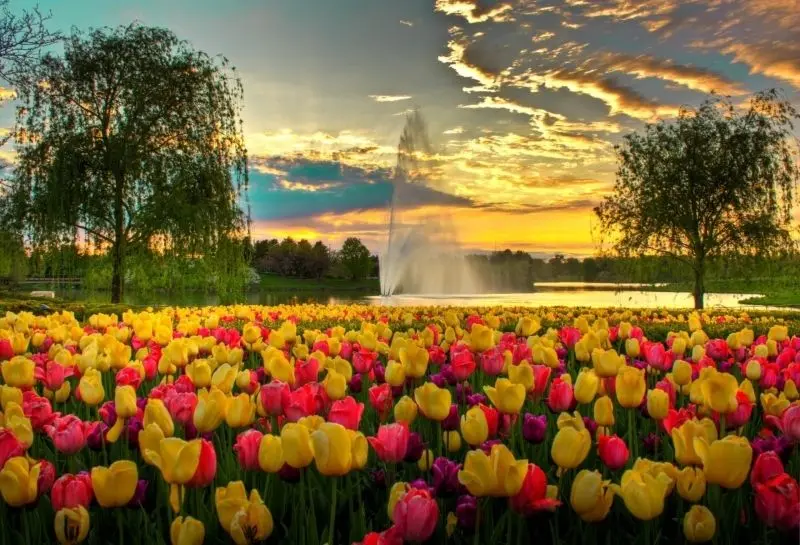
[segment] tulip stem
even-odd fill
[[[123,519],[122,511],[117,507],[116,512],[117,523],[119,538],[119,544],[124,545]]]
[[[482,501],[477,501],[476,517],[475,530],[474,534],[473,545],[480,545],[480,531],[481,515],[482,515],[481,511],[481,507]]]
[[[335,476],[331,479],[332,483],[332,492],[330,516],[329,520],[328,537],[328,545],[335,545],[335,522],[337,498],[338,480]]]

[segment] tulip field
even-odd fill
[[[172,544],[287,543],[307,545],[432,543],[447,544],[796,543],[800,534],[800,321],[785,315],[606,310],[288,305],[173,308],[76,317],[67,310],[46,315],[7,312],[0,320],[0,510],[0,544]]]

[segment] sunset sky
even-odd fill
[[[41,0],[41,9],[52,11],[51,27],[66,31],[139,22],[166,27],[208,53],[225,55],[238,69],[245,88],[245,133],[253,167],[249,197],[255,238],[294,236],[340,245],[346,236],[359,236],[375,251],[385,236],[391,172],[406,110],[418,106],[426,119],[440,159],[435,178],[413,191],[404,217],[450,216],[463,246],[483,250],[506,247],[540,253],[591,254],[594,250],[592,206],[609,190],[615,170],[613,146],[625,134],[654,119],[674,117],[682,104],[698,104],[711,89],[730,96],[738,103],[756,90],[780,86],[794,103],[800,103],[800,2],[796,0],[711,0],[680,2],[673,0],[521,0],[513,2],[466,0],[157,0],[134,2]],[[0,108],[0,127],[11,125],[11,108]],[[11,9],[30,7],[33,2],[10,0]]]

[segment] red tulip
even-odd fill
[[[261,440],[264,435],[259,431],[252,428],[237,435],[236,441],[233,449],[237,456],[237,459],[241,467],[246,470],[259,470],[258,454]]]
[[[755,504],[756,513],[765,524],[784,530],[796,529],[800,524],[800,489],[796,480],[787,474],[783,473],[763,483],[756,484],[754,488],[756,493]]]
[[[665,370],[666,350],[664,346],[659,342],[645,342],[641,347],[641,352],[645,360],[649,366],[659,370]]]
[[[353,353],[353,348],[351,343],[346,341],[342,341],[340,347],[339,356],[344,359],[349,361]]]
[[[332,423],[337,423],[351,430],[357,431],[364,411],[364,403],[358,403],[350,395],[342,399],[334,402],[329,412],[327,420]]]
[[[542,397],[547,389],[552,369],[544,365],[532,365],[534,377],[534,386],[533,393],[535,396]]]
[[[573,386],[562,380],[559,376],[551,384],[547,401],[548,406],[555,412],[558,413],[569,410],[572,405],[574,399]]]
[[[353,367],[359,374],[366,374],[370,372],[377,358],[377,353],[361,347],[358,351],[353,353],[352,358]]]
[[[51,403],[48,399],[38,396],[34,391],[30,390],[23,393],[23,412],[25,416],[31,420],[31,424],[34,431],[38,431],[43,429],[45,425],[51,424],[59,414],[53,412]]]
[[[547,479],[543,470],[535,464],[529,464],[527,472],[521,489],[516,495],[510,498],[510,505],[513,510],[523,515],[528,516],[538,511],[552,511],[562,503],[559,500],[547,498]]]
[[[73,372],[73,367],[65,367],[51,360],[45,363],[44,366],[37,366],[35,369],[35,378],[44,384],[46,388],[52,391],[56,391],[61,388],[66,378],[72,376]]]
[[[307,361],[299,360],[295,363],[295,374],[296,386],[301,386],[308,383],[316,381],[318,377],[320,365],[318,360],[315,358],[309,358]]]
[[[374,385],[369,388],[368,393],[370,403],[383,420],[392,408],[393,406],[393,400],[391,388],[387,382],[379,385]]]
[[[0,429],[0,469],[4,466],[7,460],[11,458],[24,455],[25,449],[24,445],[19,441],[12,431],[5,429]]]
[[[214,479],[217,468],[217,461],[216,452],[212,443],[202,438],[201,451],[197,468],[194,475],[190,481],[186,483],[186,487],[204,487],[209,485]]]
[[[429,356],[429,360],[432,365],[442,365],[446,362],[447,356],[443,349],[437,344],[432,344],[428,349]]]
[[[475,371],[476,365],[472,352],[465,348],[462,349],[451,351],[451,369],[455,377],[459,382],[464,381]],[[485,353],[482,357],[482,362],[486,357]]]
[[[582,336],[581,332],[578,328],[566,326],[561,328],[559,332],[559,336],[562,342],[569,348],[573,348],[575,344],[579,341]]]
[[[408,426],[405,422],[395,423],[396,424],[382,425],[378,428],[377,436],[367,438],[381,460],[396,463],[402,461],[406,454],[408,446],[410,432]]]
[[[323,339],[325,340],[321,340],[314,342],[311,351],[314,352],[319,351],[323,353],[326,357],[330,355],[330,346],[327,339]]]
[[[727,415],[726,420],[726,427],[735,428],[741,427],[750,419],[753,408],[753,403],[750,402],[746,394],[741,391],[736,391],[736,399],[738,403],[736,411]]]
[[[629,451],[627,445],[622,439],[615,435],[608,436],[604,435],[599,437],[598,442],[598,454],[603,463],[612,470],[617,470],[625,466],[629,457]]]
[[[192,421],[195,408],[198,402],[197,396],[194,392],[186,393],[177,393],[174,389],[164,397],[164,403],[173,419],[177,422],[185,426]]]
[[[0,361],[4,360],[8,360],[14,357],[14,352],[13,348],[9,339],[0,339]]]
[[[249,380],[248,384],[244,387],[240,386],[240,390],[250,395],[254,394],[258,390],[259,386],[259,381],[257,372],[251,369],[246,371],[249,373]]]
[[[182,375],[177,378],[173,384],[174,389],[178,393],[191,393],[195,392],[195,387],[193,382],[191,378],[187,375]]]
[[[54,511],[57,512],[63,508],[71,508],[81,506],[88,508],[94,497],[91,479],[90,475],[86,472],[81,472],[76,475],[68,474],[64,474],[55,481],[52,487],[51,494],[51,501]]]
[[[404,541],[396,526],[391,526],[390,528],[382,532],[371,532],[365,535],[363,541],[354,543],[353,545],[403,545]]]
[[[483,412],[487,422],[489,432],[488,437],[491,438],[495,437],[497,435],[499,424],[499,412],[494,408],[486,405],[482,403],[479,403],[478,406]]]
[[[662,420],[662,424],[667,434],[671,434],[672,428],[678,428],[688,420],[691,420],[695,415],[696,410],[694,406],[690,406],[689,408],[682,408],[676,411],[675,409],[669,409],[667,417]]]
[[[502,371],[505,365],[505,360],[502,351],[497,347],[485,351],[481,355],[481,368],[484,373],[491,376],[499,375]],[[468,353],[472,354],[466,346],[467,345],[462,345]]]
[[[67,415],[65,416],[56,418],[51,425],[44,426],[44,430],[53,442],[56,449],[61,452],[68,455],[77,453],[85,446],[88,434],[88,426],[84,422],[74,415]]]
[[[290,393],[290,389],[289,385],[280,381],[274,380],[261,387],[260,394],[261,403],[266,413],[272,416],[278,416],[283,414],[283,409],[288,403]]]
[[[39,475],[37,481],[37,494],[40,496],[49,492],[53,486],[56,474],[55,466],[47,460],[44,459],[33,465],[39,468]]]
[[[767,451],[758,455],[751,471],[750,480],[752,485],[762,484],[785,472],[784,465],[775,451]]]
[[[516,365],[523,361],[532,361],[532,355],[530,347],[524,342],[519,342],[514,345],[512,352],[512,362]]]
[[[301,418],[311,415],[316,414],[317,405],[316,402],[316,392],[312,384],[308,383],[297,389],[290,392],[283,407],[283,411],[288,421],[292,422],[296,422]]]
[[[394,508],[393,517],[398,532],[405,541],[422,542],[428,540],[435,530],[439,516],[439,508],[436,501],[427,490],[412,488],[398,501]]]
[[[796,405],[792,405],[785,410],[780,418],[770,415],[766,415],[766,420],[781,431],[791,443],[800,443],[800,406]]]
[[[118,386],[130,385],[137,390],[142,380],[142,378],[138,370],[132,367],[126,367],[116,372],[115,381]]]

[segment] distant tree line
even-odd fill
[[[303,278],[316,278],[331,277],[361,280],[378,275],[378,256],[371,255],[359,238],[351,237],[345,240],[340,250],[333,250],[321,241],[317,241],[312,245],[306,238],[296,242],[291,236],[279,241],[275,239],[264,239],[253,243],[250,258],[251,265],[258,273]]]

